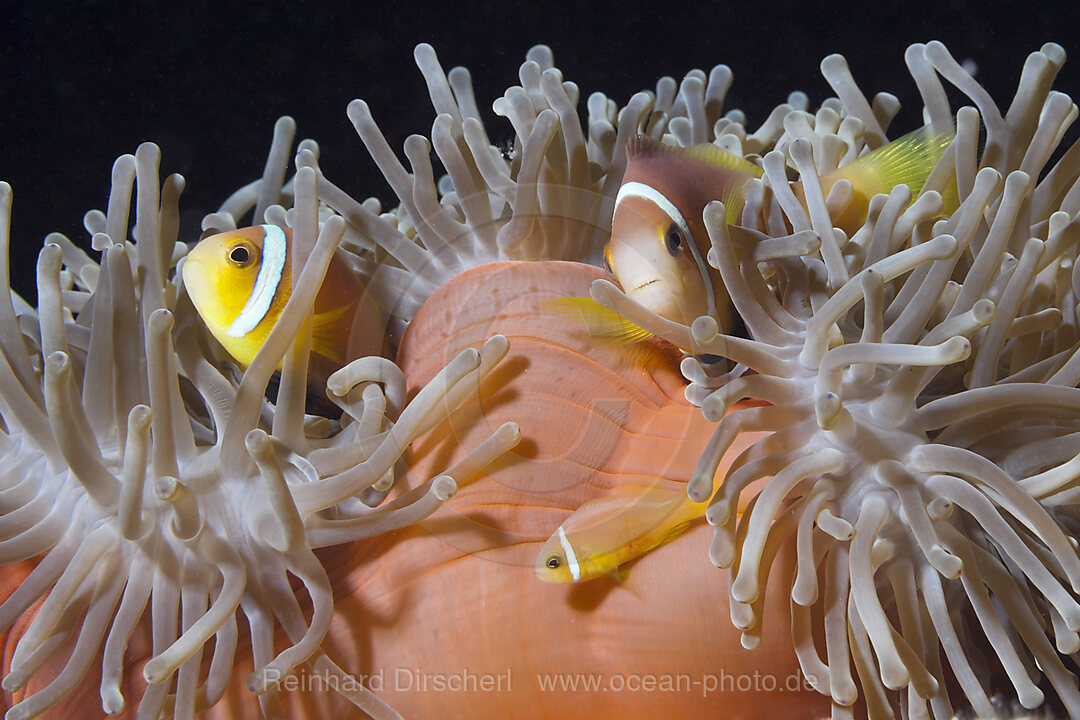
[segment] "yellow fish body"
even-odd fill
[[[291,229],[261,224],[204,238],[188,253],[183,266],[184,285],[198,312],[213,335],[242,367],[249,365],[273,328],[291,293]],[[320,383],[348,361],[364,355],[381,353],[383,344],[379,314],[360,280],[353,274],[340,254],[335,254],[330,263],[314,306],[309,376]]]
[[[672,321],[689,326],[700,315],[710,315],[718,321],[722,332],[731,332],[735,323],[734,310],[719,274],[705,262],[712,245],[702,218],[705,206],[712,200],[724,201],[730,224],[741,222],[749,181],[762,175],[762,170],[748,161],[708,143],[686,148],[669,147],[645,136],[637,136],[628,143],[626,172],[615,203],[611,239],[604,253],[611,271],[627,295],[654,313]],[[873,151],[820,178],[824,193],[843,178],[852,183],[852,199],[833,221],[850,235],[866,221],[869,199],[877,193],[887,193],[897,184],[907,184],[916,196],[952,138],[949,134],[932,136],[923,128]],[[584,316],[598,315],[593,303],[586,298],[579,309]],[[791,183],[797,198],[804,199],[800,182]]]
[[[693,503],[684,491],[651,487],[624,487],[613,494],[586,502],[566,519],[540,550],[534,568],[539,579],[552,583],[574,583],[615,574],[620,566],[662,545],[684,531],[691,521],[703,516],[709,503]]]

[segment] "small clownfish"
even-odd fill
[[[241,366],[248,367],[270,333],[291,294],[291,229],[269,225],[261,225],[209,236],[200,242],[187,254],[183,267],[183,281],[197,311],[213,335]],[[314,303],[309,378],[323,384],[328,376],[347,362],[360,356],[381,353],[383,344],[378,312],[362,284],[339,254],[334,254]]]
[[[735,313],[719,273],[705,261],[712,244],[702,218],[705,206],[714,199],[723,201],[730,225],[741,222],[749,182],[764,172],[757,166],[708,142],[684,149],[670,146],[638,134],[627,145],[627,165],[614,210],[611,239],[604,252],[609,269],[628,296],[657,315],[688,326],[700,315],[710,315],[718,321],[721,332],[730,333],[735,326]],[[866,221],[870,197],[906,183],[916,196],[952,138],[951,133],[932,135],[923,127],[819,178],[825,196],[839,180],[848,180],[852,186],[851,200],[832,222],[850,235]],[[650,334],[588,298],[568,298],[561,302],[560,310],[583,317],[594,333],[631,343]],[[792,190],[805,206],[801,182],[793,182]]]
[[[569,583],[585,581],[605,576],[617,576],[620,566],[670,541],[686,530],[692,521],[704,515],[709,503],[692,503],[684,490],[626,486],[611,495],[587,501],[568,517],[542,547],[536,559],[535,570],[539,579],[551,583]]]

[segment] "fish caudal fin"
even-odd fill
[[[953,138],[953,133],[949,132],[932,135],[927,128],[921,128],[887,144],[822,177],[822,185],[826,190],[841,179],[848,179],[852,184],[854,190],[869,198],[877,194],[888,194],[896,185],[905,184],[910,188],[914,197],[918,195],[934,167]]]
[[[574,297],[546,300],[541,303],[542,308],[550,314],[583,321],[592,336],[610,339],[620,343],[634,343],[651,337],[652,333],[628,320],[591,298]]]

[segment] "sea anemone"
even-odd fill
[[[684,360],[688,397],[719,425],[687,488],[692,497],[710,498],[719,459],[741,432],[769,431],[723,473],[706,517],[716,528],[709,556],[718,567],[730,569],[730,614],[749,648],[760,642],[767,547],[793,542],[798,558],[790,582],[792,639],[804,672],[818,691],[831,697],[834,717],[850,716],[860,686],[871,717],[928,717],[952,717],[955,705],[994,717],[993,697],[1012,694],[1026,709],[1039,707],[1049,691],[1071,717],[1080,716],[1080,693],[1064,659],[1080,650],[1080,559],[1075,538],[1078,410],[1076,231],[1077,145],[1048,170],[1045,166],[1078,111],[1068,96],[1049,90],[1065,53],[1052,43],[1028,57],[1014,102],[1005,116],[940,43],[911,46],[906,55],[932,128],[954,128],[941,77],[955,85],[978,105],[955,114],[955,139],[915,202],[905,185],[872,200],[867,223],[849,239],[829,220],[846,202],[843,191],[823,197],[815,179],[864,148],[882,144],[889,103],[864,98],[839,55],[826,58],[821,67],[843,104],[784,116],[785,131],[761,160],[766,176],[741,222],[754,228],[763,214],[772,236],[728,224],[720,202],[705,208],[713,266],[719,270],[750,337],[718,335],[716,318],[703,317],[687,328],[651,315],[605,280],[593,284],[593,297],[681,347],[727,358],[752,371],[726,383],[712,380],[699,360]],[[734,508],[749,482],[770,478],[740,517]],[[795,168],[808,191],[805,209],[788,189],[787,168]],[[723,414],[743,396],[768,400],[773,406]],[[942,198],[954,183],[960,206],[944,216]],[[743,152],[737,130],[714,141]],[[987,131],[981,160],[977,151],[980,118]]]
[[[0,608],[0,628],[22,621],[2,689],[18,695],[8,717],[31,718],[63,699],[97,663],[103,709],[117,713],[139,696],[138,717],[190,717],[222,700],[239,648],[238,607],[247,621],[253,670],[245,682],[267,717],[285,713],[275,685],[301,662],[339,680],[371,669],[364,650],[326,634],[334,621],[331,577],[347,581],[362,617],[367,584],[387,603],[406,586],[436,589],[400,611],[413,621],[457,602],[443,577],[495,593],[507,587],[493,562],[479,582],[473,545],[431,571],[422,538],[460,542],[439,529],[453,503],[418,529],[470,476],[513,470],[515,483],[477,483],[472,510],[494,503],[525,507],[536,457],[504,454],[523,437],[512,418],[493,426],[508,398],[548,391],[560,378],[528,371],[528,353],[502,374],[496,366],[510,349],[492,315],[454,325],[420,357],[445,368],[404,369],[380,358],[360,358],[331,377],[326,389],[341,418],[304,416],[308,315],[330,256],[339,244],[387,312],[387,334],[407,357],[416,317],[454,320],[436,291],[479,277],[470,268],[505,260],[600,262],[629,138],[638,131],[679,146],[709,141],[762,165],[739,225],[728,225],[722,204],[706,208],[711,254],[750,337],[719,335],[715,317],[682,327],[649,314],[603,278],[592,284],[593,297],[675,345],[732,360],[735,370],[721,374],[699,357],[682,360],[686,398],[701,409],[660,465],[697,500],[713,497],[707,518],[716,528],[708,557],[731,572],[727,598],[702,596],[727,578],[710,571],[698,531],[642,559],[640,577],[678,592],[680,579],[697,587],[686,609],[707,633],[669,634],[671,643],[712,637],[728,613],[745,646],[792,649],[809,683],[832,702],[834,717],[850,716],[860,688],[871,717],[951,717],[955,705],[992,716],[999,692],[1038,707],[1049,690],[1072,716],[1080,716],[1080,693],[1062,658],[1080,651],[1080,561],[1075,550],[1079,359],[1075,227],[1080,151],[1071,149],[1036,183],[1077,110],[1068,97],[1049,89],[1065,53],[1053,44],[1030,56],[1006,116],[939,43],[912,46],[906,56],[931,126],[957,135],[916,201],[904,186],[872,199],[866,224],[849,238],[831,224],[849,197],[842,182],[825,198],[813,179],[881,144],[899,103],[890,94],[865,99],[839,55],[821,65],[838,96],[810,115],[806,96],[795,93],[751,132],[742,113],[722,109],[731,74],[724,65],[636,94],[623,109],[598,92],[588,98],[585,128],[576,114],[580,91],[556,70],[547,47],[532,50],[515,85],[493,104],[515,129],[514,147],[506,156],[487,139],[466,70],[443,72],[430,46],[415,51],[437,113],[430,138],[409,137],[404,169],[361,100],[350,104],[349,117],[402,204],[383,214],[376,200],[354,201],[319,170],[317,144],[300,142],[295,177],[285,184],[294,124],[280,120],[265,174],[204,220],[204,229],[226,230],[246,216],[293,227],[296,287],[276,329],[239,379],[200,325],[175,271],[186,246],[177,242],[180,178],[157,179],[158,153],[152,144],[116,161],[108,212],[86,216],[100,264],[62,236],[50,236],[38,262],[38,309],[0,297],[0,413],[3,417],[0,558],[26,575]],[[556,507],[509,514],[519,536],[490,545],[517,552],[544,539],[545,519],[569,511],[602,485],[564,488]],[[555,604],[558,619],[621,600],[593,586],[576,597],[532,593],[531,560],[518,564],[520,593]],[[638,350],[605,348],[606,362],[655,393]],[[125,670],[127,641],[148,625],[152,640],[140,687]],[[339,682],[351,701],[376,718],[395,713],[363,684]],[[437,639],[397,628],[378,642],[468,648],[469,641]],[[565,634],[528,635],[561,658],[582,652]],[[602,668],[623,667],[650,647],[609,645]],[[0,256],[7,257],[11,189],[0,187]],[[556,294],[567,287],[525,273],[520,294]],[[950,81],[977,105],[953,114],[940,78]],[[532,698],[530,713],[566,711],[567,694]],[[790,642],[761,623],[790,604]],[[360,558],[345,567],[312,550],[333,545]],[[638,613],[612,613],[607,633],[633,633],[618,621],[646,622]],[[691,438],[697,469],[662,463],[684,452]],[[285,359],[276,402],[263,396],[280,359]],[[595,412],[622,432],[641,419]],[[602,478],[621,457],[611,453],[589,466]],[[787,187],[796,171],[806,186],[805,208]],[[126,241],[129,205],[137,178],[133,243]],[[649,363],[674,354],[650,340]],[[494,302],[492,293],[467,292],[466,304]],[[507,626],[481,629],[492,648]],[[609,635],[579,633],[578,642],[608,643]],[[436,180],[431,148],[448,173]],[[289,641],[274,653],[278,625]],[[500,640],[507,658],[523,647]],[[654,405],[673,408],[665,391]]]
[[[300,329],[345,225],[339,217],[318,225],[314,173],[302,169],[295,180],[295,204],[289,215],[300,247],[311,249],[296,288],[277,326],[236,386],[211,362],[194,309],[178,287],[175,267],[186,246],[176,243],[180,178],[172,175],[159,189],[157,148],[148,144],[115,162],[109,214],[91,213],[85,222],[104,258],[100,265],[61,236],[50,236],[38,260],[39,308],[17,314],[5,295],[3,305],[4,423],[3,562],[11,565],[45,553],[0,608],[0,627],[7,628],[44,596],[8,660],[2,689],[11,694],[37,681],[7,713],[8,718],[34,718],[74,688],[101,651],[101,705],[108,714],[123,711],[124,655],[131,635],[148,608],[153,619],[152,656],[140,671],[148,685],[139,702],[139,716],[189,716],[215,704],[225,691],[237,645],[237,608],[247,620],[256,670],[246,682],[267,715],[281,715],[274,686],[300,662],[310,661],[327,673],[343,673],[319,651],[333,614],[333,590],[314,549],[392,530],[424,518],[455,494],[457,484],[518,441],[513,424],[501,429],[460,463],[390,502],[371,508],[358,498],[370,489],[383,495],[393,481],[395,463],[409,443],[452,409],[454,388],[477,383],[507,351],[505,339],[495,337],[478,349],[466,349],[406,403],[403,378],[392,362],[363,357],[333,377],[331,395],[343,411],[339,422],[304,415],[305,339],[288,355],[275,406],[263,399],[268,380]],[[390,711],[360,686],[350,700],[376,716]],[[125,242],[129,199],[137,177],[135,243]],[[6,257],[11,192],[2,186],[2,248]],[[288,577],[298,578],[313,612],[307,620]],[[199,682],[203,649],[213,637],[213,655],[205,682]],[[275,654],[274,630],[280,623],[291,643]],[[55,673],[46,683],[36,674],[47,663]]]

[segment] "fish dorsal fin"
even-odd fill
[[[676,524],[681,524],[705,513],[706,504],[694,504],[694,510],[688,511],[686,506],[691,505],[684,490],[650,486],[624,485],[605,495],[586,501],[562,524],[567,533],[571,533],[598,526],[643,510],[651,521],[663,521],[669,518]]]
[[[907,134],[860,157],[844,166],[822,176],[822,184],[827,187],[841,179],[849,179],[854,188],[869,198],[879,194],[889,194],[894,187],[903,183],[911,189],[913,198],[918,196],[929,175],[954,137],[952,131],[934,135],[925,127]]]
[[[626,154],[628,161],[645,158],[660,152],[669,152],[670,148],[662,143],[646,135],[638,134],[631,137],[627,144],[626,150]]]
[[[581,297],[559,298],[543,301],[542,308],[551,314],[582,321],[587,327],[591,336],[604,338],[627,344],[636,342],[652,337],[652,333],[597,302],[591,298]]]
[[[727,151],[711,143],[702,143],[683,149],[682,153],[687,157],[695,159],[714,167],[727,170],[754,177],[761,177],[763,170],[744,158]]]
[[[686,148],[667,145],[645,135],[635,135],[629,142],[627,148],[628,164],[635,161],[647,162],[651,159],[666,158],[677,159],[690,165],[682,174],[701,179],[710,189],[723,188],[719,197],[711,196],[724,202],[729,224],[738,224],[741,220],[742,210],[746,194],[745,183],[764,174],[761,169],[746,159],[711,143],[702,143]]]
[[[702,143],[686,148],[667,145],[645,135],[635,135],[629,141],[627,147],[627,160],[640,160],[663,153],[674,155],[699,162],[714,168],[735,172],[752,177],[760,177],[764,172],[748,160],[725,150],[711,143]]]

